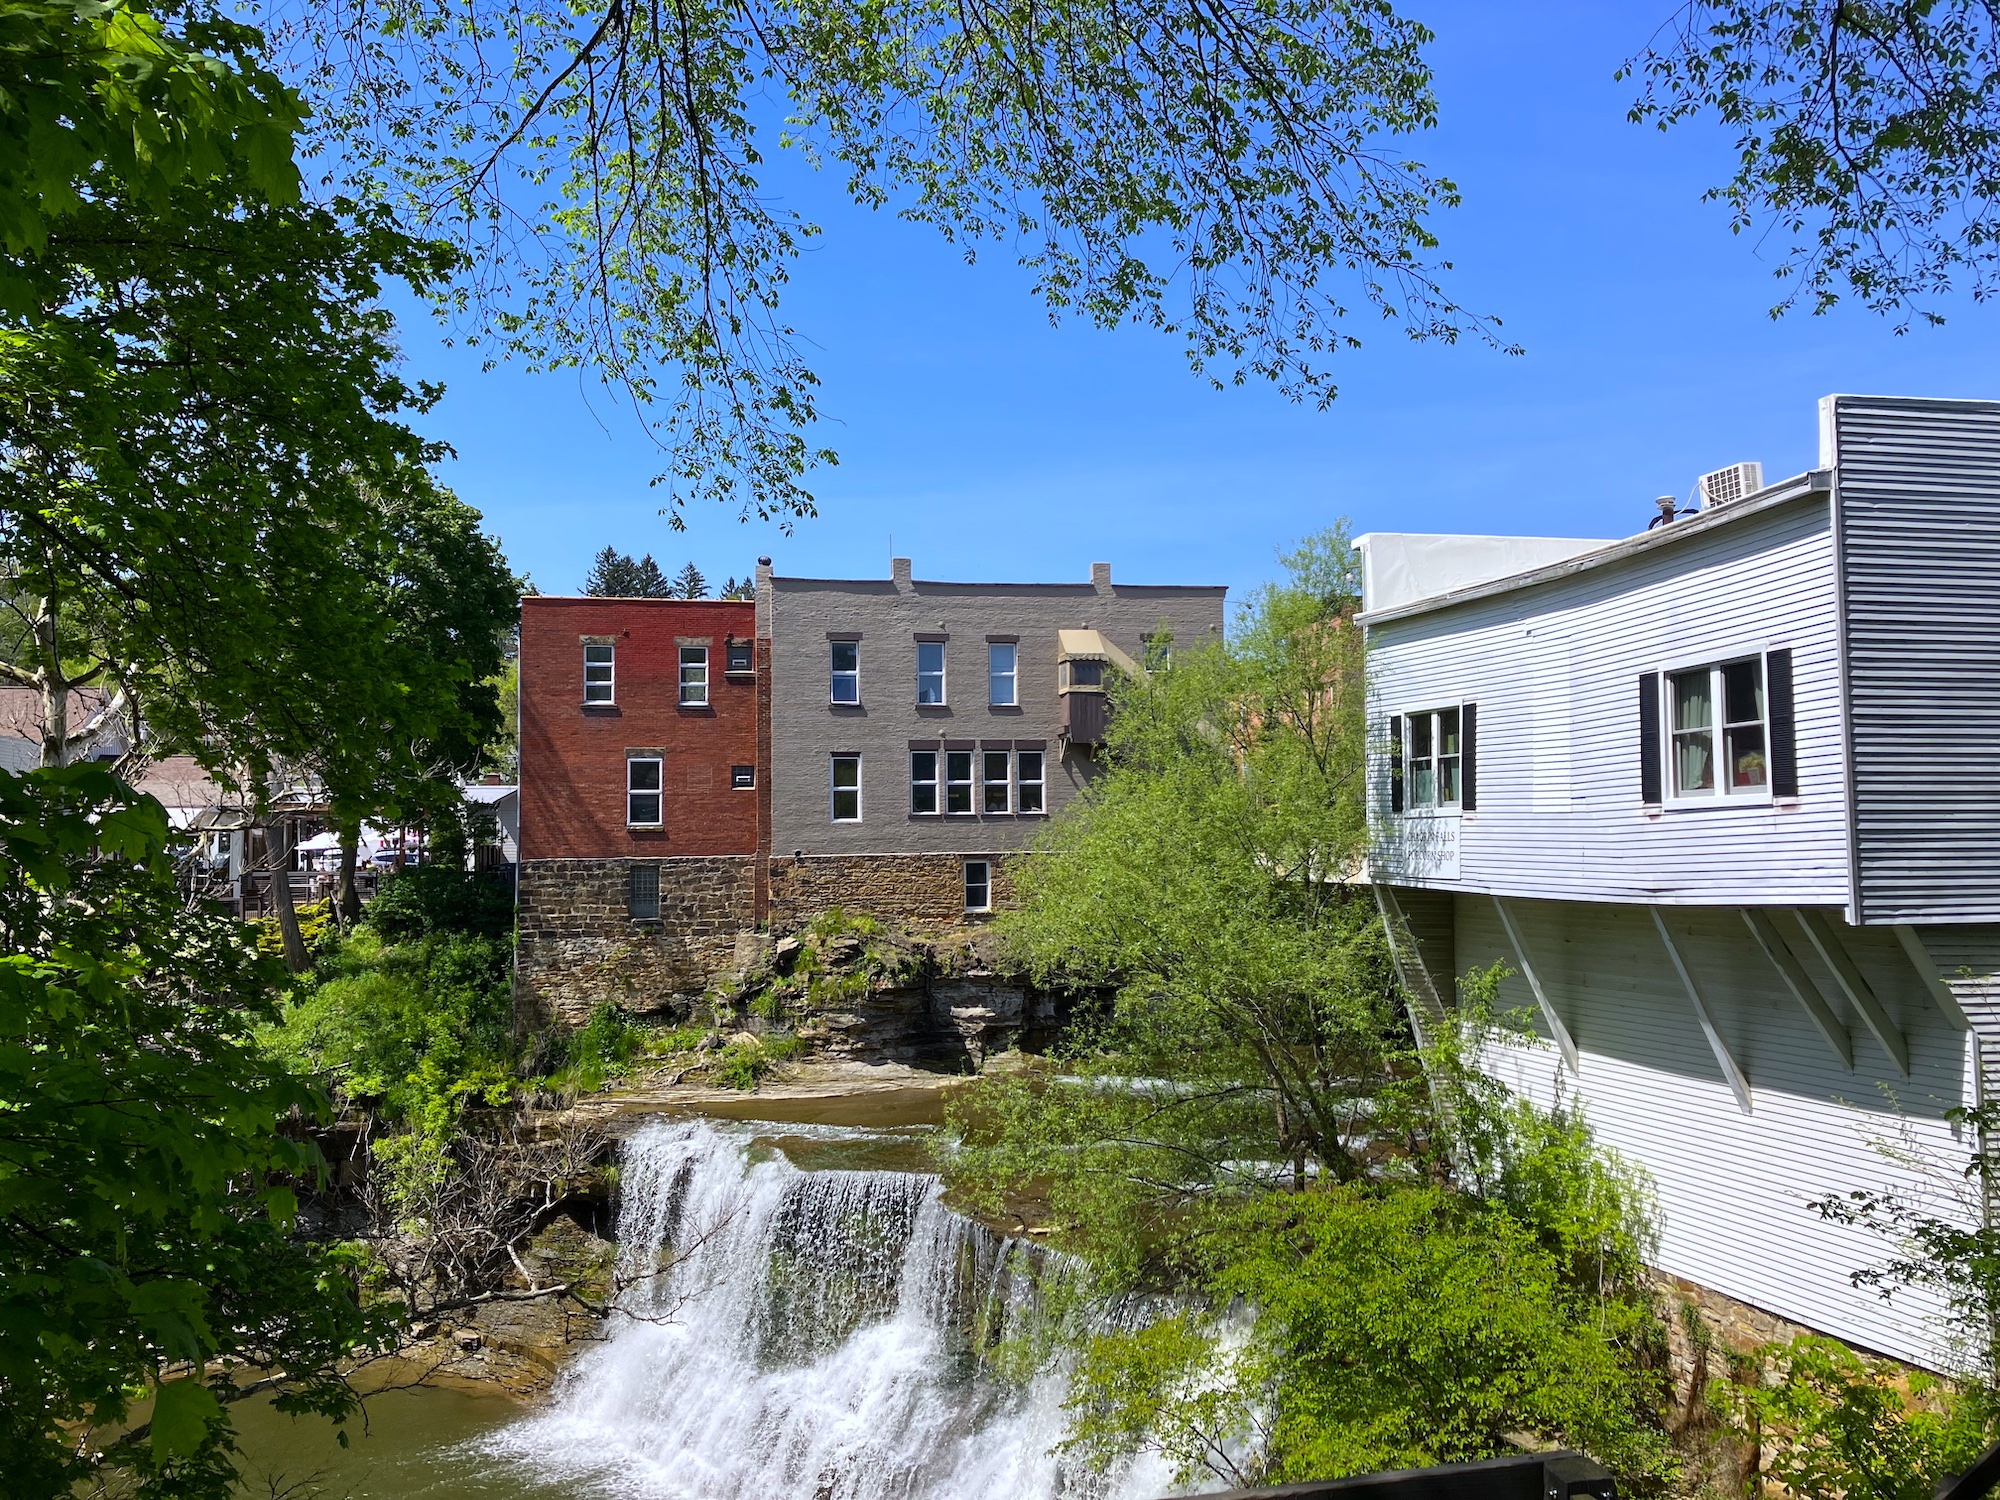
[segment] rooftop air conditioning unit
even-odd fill
[[[1741,462],[1701,476],[1698,481],[1702,509],[1717,507],[1743,498],[1763,488],[1762,465],[1757,462]]]

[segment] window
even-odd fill
[[[1064,683],[1067,688],[1099,688],[1103,685],[1104,661],[1078,659],[1064,663]]]
[[[945,644],[940,641],[918,641],[917,646],[917,704],[922,705],[943,705],[946,701],[945,666]]]
[[[1172,637],[1170,633],[1162,632],[1143,636],[1143,663],[1148,672],[1164,671],[1172,665]]]
[[[730,674],[754,672],[754,643],[748,640],[730,640],[726,643],[725,672]]]
[[[738,764],[731,767],[731,784],[733,789],[754,789],[756,781],[754,764]]]
[[[1413,808],[1453,808],[1461,806],[1461,737],[1460,710],[1456,707],[1412,714],[1406,717],[1405,779],[1408,790],[1408,803]]]
[[[830,701],[835,704],[859,704],[859,641],[832,641],[830,645]]]
[[[969,814],[973,811],[973,753],[969,750],[949,750],[945,752],[946,772],[946,813]]]
[[[836,754],[831,757],[831,820],[835,822],[859,822],[861,818],[861,756],[849,754]]]
[[[684,706],[706,706],[709,700],[708,681],[708,648],[699,646],[684,646],[679,649],[679,701]]]
[[[939,808],[938,761],[940,753],[934,750],[912,750],[910,760],[910,810],[912,814],[927,815],[937,814]]]
[[[1011,808],[1011,753],[1005,750],[987,750],[982,752],[982,811],[988,814],[1007,814]]]
[[[614,663],[615,647],[610,644],[585,644],[584,649],[584,700],[585,705],[608,704],[614,702]]]
[[[662,822],[662,780],[663,760],[658,757],[630,757],[628,761],[628,825],[638,827],[659,826]]]
[[[1037,750],[1022,750],[1017,753],[1017,807],[1020,814],[1038,814],[1045,811],[1045,765],[1044,752]]]
[[[1666,687],[1670,734],[1667,750],[1670,789],[1675,798],[1701,798],[1722,795],[1765,795],[1769,788],[1763,660],[1753,658],[1667,674]]]
[[[1018,693],[1017,670],[1018,646],[1011,642],[991,642],[989,646],[989,702],[990,706],[1009,707],[1018,706]]]
[[[635,920],[657,920],[661,916],[659,866],[652,864],[635,864],[630,867],[628,897],[628,916]]]
[[[985,912],[991,910],[991,866],[988,860],[967,860],[964,865],[964,909],[968,912]]]

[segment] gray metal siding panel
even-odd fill
[[[1851,717],[1857,910],[1865,923],[2000,921],[2000,585],[2000,404],[1838,397],[1833,421]]]
[[[1579,1076],[1560,1068],[1553,1044],[1502,1044],[1488,1054],[1493,1073],[1540,1103],[1580,1102],[1600,1142],[1647,1171],[1659,1198],[1661,1268],[1860,1345],[1921,1363],[1938,1359],[1938,1340],[1925,1319],[1939,1309],[1901,1293],[1892,1304],[1850,1283],[1850,1273],[1883,1258],[1884,1244],[1865,1233],[1824,1223],[1809,1205],[1821,1196],[1889,1186],[1937,1202],[1940,1183],[1884,1146],[1930,1158],[1947,1178],[1963,1166],[1964,1148],[1942,1116],[1964,1098],[1964,1038],[1936,1008],[1890,931],[1841,927],[1842,941],[1910,1042],[1913,1075],[1905,1080],[1842,1001],[1833,1006],[1854,1036],[1855,1070],[1847,1070],[1779,979],[1735,909],[1678,908],[1667,919],[1734,1057],[1748,1077],[1755,1108],[1747,1117],[1737,1107],[1644,907],[1578,902],[1510,901],[1509,907],[1546,991],[1582,1053]],[[1457,896],[1456,961],[1461,969],[1514,959],[1489,898]],[[1501,982],[1499,1003],[1542,1026],[1525,980],[1516,973]],[[1829,995],[1837,992],[1814,954],[1801,952],[1801,963]]]
[[[1053,815],[1079,792],[1094,769],[1088,755],[1075,751],[1058,760],[1057,629],[1096,628],[1136,659],[1143,658],[1143,637],[1168,624],[1181,650],[1219,637],[1223,625],[1224,589],[1113,586],[1107,594],[1090,585],[966,585],[916,580],[905,593],[893,582],[779,578],[771,582],[771,821],[774,854],[1000,853],[1024,846],[1048,821],[1034,816],[912,816],[909,811],[908,749],[912,740],[1046,741],[1046,809]],[[829,816],[829,756],[837,751],[862,754],[863,821],[834,825]],[[829,705],[829,634],[860,634],[861,704],[857,709]],[[947,706],[920,708],[915,704],[917,634],[946,635]],[[1018,635],[1017,709],[992,709],[987,702],[988,635]]]
[[[1832,543],[1824,498],[1808,498],[1634,557],[1625,563],[1436,612],[1370,627],[1370,717],[1375,728],[1375,866],[1386,877],[1405,883],[1543,897],[1665,903],[1844,904],[1847,898],[1846,798]],[[1799,799],[1786,805],[1732,804],[1647,810],[1640,800],[1640,719],[1635,687],[1642,673],[1776,647],[1792,651]],[[1388,716],[1464,700],[1479,704],[1479,811],[1448,818],[1393,817],[1387,809]]]

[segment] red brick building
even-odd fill
[[[521,808],[518,922],[523,998],[536,1013],[575,1016],[596,999],[617,999],[642,1008],[667,995],[696,989],[738,931],[750,926],[758,844],[758,700],[754,605],[748,602],[530,596],[522,607],[519,711]]]

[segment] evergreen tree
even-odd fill
[[[633,583],[630,593],[632,597],[659,599],[676,597],[673,585],[653,558],[647,553],[634,568]]]
[[[608,544],[595,558],[583,586],[584,595],[599,597],[632,597],[636,595],[637,566],[628,554],[621,554]]]
[[[705,578],[694,563],[690,560],[676,576],[671,586],[670,596],[685,600],[700,600],[708,597],[708,586]]]

